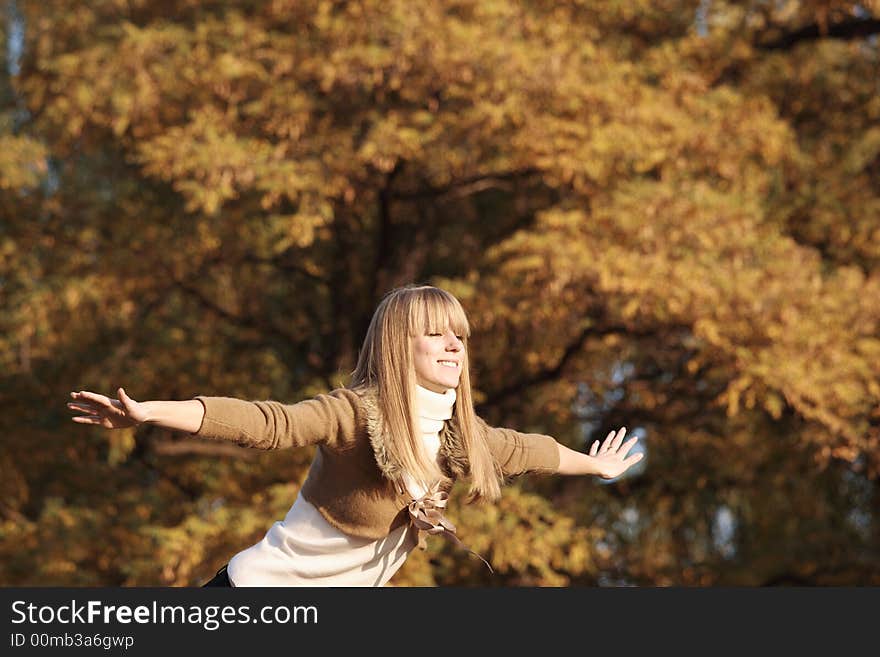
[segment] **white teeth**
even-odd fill
[[[449,367],[456,368],[459,366],[457,364],[451,361],[438,361],[439,364]]]

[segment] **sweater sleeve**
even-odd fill
[[[344,389],[340,389],[293,404],[285,404],[275,401],[248,401],[226,397],[195,396],[204,405],[205,413],[200,428],[192,435],[215,440],[227,440],[242,446],[266,450],[322,444],[337,448],[354,440],[356,425],[356,415],[351,392]]]
[[[483,429],[490,450],[505,476],[515,476],[527,473],[536,473],[551,474],[558,472],[559,462],[558,442],[550,436],[541,434],[521,433],[512,429],[491,427],[482,418],[478,418],[478,423]]]

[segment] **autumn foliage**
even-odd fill
[[[0,583],[8,585],[198,585],[285,514],[308,470],[310,451],[258,452],[149,429],[111,431],[72,424],[65,404],[70,390],[126,391],[135,399],[187,399],[199,393],[293,402],[347,383],[372,311],[389,288],[413,281],[440,284],[460,297],[473,323],[471,347],[477,408],[493,424],[549,434],[578,450],[620,425],[640,434],[646,457],[630,475],[606,484],[592,478],[528,477],[511,482],[497,505],[467,506],[455,495],[448,512],[468,546],[491,560],[497,574],[438,538],[412,557],[391,584],[456,586],[880,584],[880,94],[880,3],[813,0],[803,2],[458,0],[129,1],[45,2],[14,0],[4,15],[0,116]]]

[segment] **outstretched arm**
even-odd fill
[[[72,402],[68,402],[68,408],[84,414],[72,418],[73,422],[98,425],[111,429],[135,426],[145,423],[156,425],[170,430],[191,433],[198,431],[204,416],[204,405],[197,400],[173,401],[148,401],[139,403],[127,396],[121,386],[117,391],[119,398],[115,399],[94,392],[86,391],[71,392]]]
[[[68,403],[69,408],[82,414],[71,419],[78,423],[98,425],[111,429],[151,424],[205,439],[230,441],[244,447],[271,449],[326,444],[333,448],[341,448],[355,441],[358,428],[357,393],[347,389],[339,389],[290,405],[275,401],[248,401],[234,398],[197,395],[193,400],[136,402],[118,388],[119,400],[88,391],[70,393],[74,400]]]
[[[601,445],[597,439],[592,445],[589,454],[581,453],[558,443],[560,461],[557,473],[564,475],[595,475],[605,479],[611,479],[619,476],[644,457],[643,452],[626,456],[638,439],[636,435],[623,444],[626,428],[622,427],[618,432],[611,431]]]

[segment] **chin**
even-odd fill
[[[435,381],[431,383],[436,387],[444,389],[444,391],[452,388],[456,388],[458,384],[457,380],[454,382],[448,381]]]

